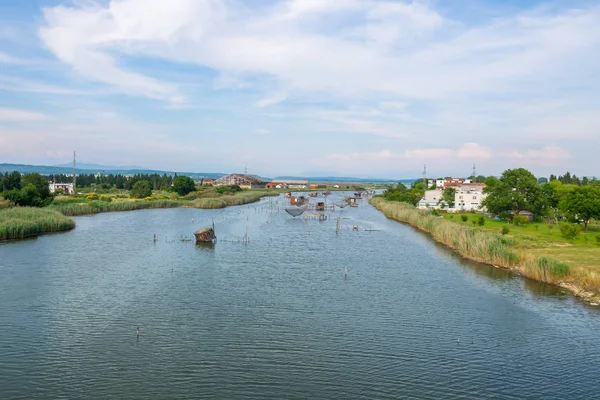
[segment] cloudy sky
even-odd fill
[[[479,174],[499,174],[506,168],[525,167],[540,175],[570,171],[579,175],[600,175],[600,0],[469,0],[176,0],[162,1],[128,0],[96,1],[0,0],[0,162],[54,164],[68,162],[75,148],[81,161],[118,165],[136,165],[157,169],[206,172],[241,172],[246,165],[251,173],[266,175],[326,175],[397,178],[417,177],[426,163],[430,175],[467,175],[475,162]]]

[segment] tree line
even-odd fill
[[[48,205],[52,202],[53,198],[52,194],[50,193],[48,181],[45,176],[35,173],[22,175],[16,171],[11,172],[13,173],[0,174],[0,193],[2,197],[18,205],[23,206],[42,207]]]
[[[477,182],[484,182],[486,186],[483,191],[488,195],[481,204],[490,212],[503,218],[512,219],[524,211],[530,211],[538,220],[545,219],[557,224],[564,221],[583,225],[585,231],[592,219],[600,220],[600,181],[594,177],[590,178],[586,177],[580,178],[568,172],[560,176],[550,175],[550,179],[544,178],[537,178],[529,171],[523,168],[505,170],[499,178],[492,176],[487,177],[479,176],[473,179]],[[423,198],[426,186],[424,181],[420,178],[410,189],[401,183],[394,186],[390,185],[382,195],[386,200],[406,202],[415,205]],[[447,188],[443,193],[442,197],[451,207],[454,200],[455,189]]]
[[[131,176],[126,176],[119,174],[78,174],[76,177],[76,183],[77,187],[89,187],[93,185],[100,185],[104,189],[116,188],[117,189],[131,190],[137,181],[148,181],[152,190],[166,190],[172,186],[174,180],[177,175],[173,176],[165,174],[161,175],[155,173],[153,174],[138,174]],[[48,180],[58,183],[71,183],[74,177],[64,174],[52,174],[47,176]]]

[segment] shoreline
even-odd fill
[[[394,215],[389,211],[384,209],[384,205],[396,206],[406,212],[405,206],[401,203],[387,201],[381,198],[373,198],[368,201],[372,205],[387,218],[410,226],[429,235],[435,242],[444,245],[464,258],[492,266],[501,269],[509,270],[519,276],[559,287],[569,292],[576,298],[592,306],[600,306],[600,293],[597,294],[573,282],[568,282],[561,280],[552,281],[540,279],[540,273],[532,273],[532,264],[535,260],[519,256],[511,262],[495,262],[483,257],[478,257],[453,245],[457,242],[449,243],[439,238],[430,230],[411,222],[408,218],[401,218],[398,214]],[[427,215],[414,208],[408,211],[425,216]],[[454,222],[444,221],[444,224],[453,224],[458,228],[462,227]],[[437,218],[433,216],[427,216],[433,221]],[[471,243],[471,248],[476,247]],[[475,240],[471,237],[471,241]]]

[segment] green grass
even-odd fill
[[[574,241],[570,241],[561,237],[558,227],[548,230],[545,224],[530,223],[520,227],[501,221],[496,221],[486,218],[483,226],[474,223],[482,214],[463,213],[434,216],[426,211],[418,210],[408,204],[387,201],[379,197],[373,197],[371,203],[388,217],[407,223],[431,234],[435,240],[449,246],[464,256],[475,260],[506,267],[516,270],[523,275],[538,280],[556,284],[566,282],[590,291],[600,297],[600,247],[595,240],[597,224],[591,225],[591,231]],[[510,233],[506,235],[499,234],[503,226],[510,226]],[[467,221],[463,222],[461,215],[467,216]]]
[[[98,200],[86,200],[82,202],[62,203],[51,204],[48,208],[58,211],[67,216],[73,216],[94,214],[103,212],[126,211],[154,208],[171,208],[183,206],[184,201],[162,200],[154,200],[150,201],[144,200],[138,200],[134,201],[124,200],[120,201],[116,200],[109,202]]]
[[[545,223],[533,222],[528,223],[522,226],[516,226],[506,221],[496,221],[486,217],[484,226],[477,226],[477,229],[493,232],[500,232],[503,226],[509,227],[510,233],[506,236],[515,238],[519,241],[522,248],[550,247],[553,246],[576,245],[581,247],[600,248],[597,244],[595,237],[600,230],[600,226],[595,223],[589,225],[588,232],[581,232],[580,236],[574,241],[566,239],[561,236],[559,226]],[[473,226],[472,221],[476,221],[482,214],[476,213],[448,213],[443,215],[444,219],[463,225]],[[465,216],[469,219],[464,223],[461,219],[461,216]]]
[[[46,233],[63,231],[71,229],[75,227],[75,223],[69,218],[55,211],[45,208],[14,207],[14,208],[4,209],[0,210],[0,240],[6,240],[21,239],[30,237],[34,237],[40,234]]]

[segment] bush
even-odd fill
[[[151,201],[155,199],[151,196],[148,196],[143,199],[146,201]]]
[[[461,215],[461,219],[463,222],[467,222],[468,218],[469,217],[465,215]]]
[[[573,224],[569,224],[565,223],[560,225],[559,228],[561,232],[561,236],[566,239],[575,240],[577,237],[581,232],[581,226]]]
[[[525,216],[521,215],[517,215],[513,217],[512,221],[515,226],[521,226],[527,224],[528,220],[529,219]]]
[[[172,189],[181,196],[184,196],[196,190],[196,188],[194,180],[186,176],[178,176],[174,179]]]
[[[479,216],[478,221],[477,219],[477,224],[480,226],[484,226],[485,224],[485,220],[484,216]]]
[[[151,186],[149,182],[145,180],[141,180],[141,181],[136,182],[133,186],[131,190],[131,197],[141,199],[152,195],[152,193]]]
[[[100,195],[99,198],[99,200],[107,202],[111,202],[112,201],[112,197],[110,196],[104,195]]]
[[[503,226],[501,230],[501,234],[504,235],[508,234],[510,231],[510,230],[507,226]]]
[[[99,196],[95,193],[93,193],[86,196],[87,201],[88,200],[98,200],[99,198]]]
[[[217,193],[221,194],[230,193],[234,193],[238,192],[242,190],[240,186],[236,185],[221,185],[216,188]]]

